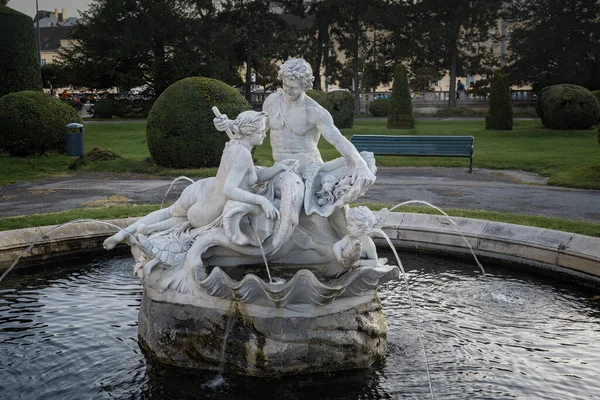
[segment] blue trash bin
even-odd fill
[[[77,123],[71,123],[66,126],[67,130],[68,129],[65,135],[66,139],[66,155],[74,157],[84,157],[84,125]]]

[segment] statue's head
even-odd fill
[[[358,207],[350,208],[347,212],[346,216],[347,220],[348,228],[349,233],[353,236],[359,236],[368,235],[375,227],[377,220],[375,216],[371,211],[371,210],[364,206],[360,206]]]
[[[236,119],[233,121],[232,130],[234,134],[243,136],[244,137],[249,137],[258,132],[264,135],[265,130],[266,126],[266,118],[267,116],[266,112],[244,111],[238,115]]]
[[[297,58],[291,58],[281,65],[278,74],[278,78],[285,82],[286,79],[297,81],[299,81],[303,90],[311,89],[313,84],[314,78],[310,64],[303,59]]]

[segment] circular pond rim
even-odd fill
[[[468,218],[452,217],[452,222],[440,215],[394,212],[389,214],[383,229],[397,249],[467,257],[472,257],[468,243],[479,258],[496,262],[518,264],[542,269],[547,272],[567,275],[585,284],[600,285],[600,238],[541,228]],[[103,223],[81,222],[62,227],[38,239],[57,226],[47,226],[6,231],[0,232],[0,273],[4,272],[20,254],[33,242],[39,239],[37,244],[23,256],[15,268],[36,267],[46,262],[85,253],[102,251],[102,243],[105,238],[115,233],[115,229]],[[135,222],[137,217],[106,221],[118,226],[125,227]],[[374,238],[377,245],[384,249],[387,245],[385,239]]]

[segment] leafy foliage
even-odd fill
[[[387,125],[388,129],[396,128],[407,129],[414,128],[414,121],[411,98],[408,85],[408,80],[406,68],[400,63],[395,70],[393,86],[392,91],[391,104],[388,116]]]
[[[429,76],[436,76],[430,71],[450,72],[450,87],[449,106],[456,105],[455,90],[456,76],[473,75],[495,64],[495,60],[491,48],[482,44],[496,39],[494,34],[489,33],[495,31],[498,23],[499,12],[503,2],[495,0],[458,0],[450,2],[443,0],[419,0],[414,3],[414,15],[411,20],[415,38],[415,56],[411,64],[411,68],[416,71],[421,70],[429,71]]]
[[[104,98],[97,101],[92,108],[91,112],[94,118],[111,118],[117,114],[117,105],[114,99],[108,98]]]
[[[382,99],[377,99],[370,102],[368,106],[368,110],[370,114],[374,117],[388,117],[391,101],[390,99],[380,98]]]
[[[486,116],[486,129],[491,130],[512,130],[513,126],[513,121],[512,102],[510,89],[507,76],[506,74],[500,71],[495,71],[491,84],[488,112]]]
[[[224,132],[218,132],[214,127],[213,123],[214,115],[211,108],[216,105],[221,112],[235,118],[240,112],[250,109],[249,105],[240,93],[223,82],[214,79],[197,77],[180,80],[167,88],[155,102],[148,117],[146,134],[148,146],[151,155],[158,165],[173,168],[185,168],[210,167],[219,165],[221,156],[227,137]]]
[[[546,87],[539,92],[536,105],[536,111],[540,117],[544,126],[554,129],[568,130],[573,129],[589,129],[600,120],[600,106],[597,99],[593,96],[591,92],[581,86],[569,84],[563,84]]]
[[[583,86],[591,90],[600,89],[600,16],[600,1],[596,0],[511,0],[506,17],[511,23],[512,29],[510,35],[509,51],[511,55],[509,59],[509,73],[514,83],[532,85],[535,91],[548,86],[567,83]]]
[[[9,93],[30,90],[42,90],[42,85],[37,51],[32,19],[27,16],[4,5],[0,5],[0,97]]]
[[[332,116],[335,126],[340,129],[353,127],[354,119],[354,95],[347,91],[339,90],[337,91],[328,92],[322,99],[320,103]]]
[[[43,154],[50,151],[64,154],[66,150],[65,133],[65,126],[70,123],[77,122],[81,123],[82,119],[76,111],[69,105],[55,98],[41,92],[33,91],[23,91],[6,95],[0,98],[0,142],[10,155],[19,156],[26,156],[34,154]]]
[[[314,90],[310,89],[312,90],[306,90],[305,93],[314,100],[318,103],[320,104],[323,98],[326,94],[326,93],[320,90]]]
[[[41,66],[41,72],[43,87],[50,89],[53,95],[55,88],[60,87],[64,87],[68,85],[68,78],[63,68],[59,64],[55,63],[51,63]]]

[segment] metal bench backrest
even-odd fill
[[[368,135],[354,135],[351,140],[358,151],[368,151],[372,152],[376,155],[394,155],[417,156],[436,156],[459,157],[472,157],[474,138],[471,136],[416,136]]]

